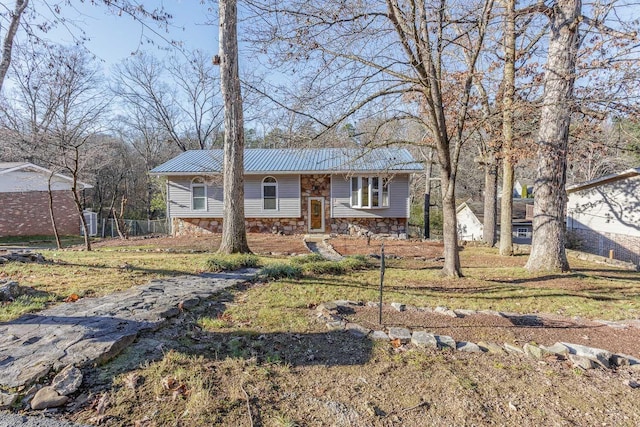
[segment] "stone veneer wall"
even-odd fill
[[[0,236],[54,235],[49,212],[49,196],[47,191],[31,191],[29,192],[16,192],[0,193]],[[57,229],[61,235],[80,235],[80,222],[71,191],[67,190],[53,191],[53,203]]]
[[[367,233],[380,234],[407,234],[407,219],[403,218],[333,218],[331,225],[331,232],[338,234],[363,235]]]

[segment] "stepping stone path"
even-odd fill
[[[160,329],[169,318],[177,316],[182,311],[198,305],[200,301],[208,298],[224,289],[255,278],[256,269],[247,269],[229,273],[207,274],[196,276],[184,276],[152,281],[148,285],[140,286],[99,298],[84,298],[72,303],[64,303],[32,315],[28,315],[0,325],[0,396],[3,389],[26,386],[39,380],[53,370],[57,371],[70,366],[81,368],[88,365],[102,363],[114,357],[135,340],[140,332]],[[69,367],[70,371],[64,381],[74,383],[79,375]],[[65,388],[58,390],[52,387],[53,392],[62,395],[59,391],[65,392]],[[8,401],[11,395],[5,395],[3,400]]]
[[[333,261],[341,261],[344,257],[334,250],[332,246],[327,242],[327,236],[319,235],[306,235],[304,238],[304,242],[307,247],[311,252],[319,254],[328,260]]]
[[[395,345],[410,346],[421,349],[444,350],[529,357],[536,359],[542,359],[550,356],[563,360],[569,360],[574,368],[589,369],[626,367],[640,373],[640,359],[625,354],[614,354],[606,350],[570,343],[558,342],[550,346],[539,345],[527,343],[522,347],[508,343],[500,344],[489,342],[482,342],[474,343],[461,341],[457,342],[450,336],[438,335],[422,330],[412,330],[400,327],[389,327],[384,330],[370,330],[353,323],[348,323],[341,314],[352,312],[355,306],[364,306],[365,303],[349,301],[334,301],[321,304],[316,308],[316,316],[325,323],[330,330],[347,330],[357,337],[369,339],[373,341],[395,341]],[[421,307],[416,309],[454,317],[463,317],[479,313],[500,316],[517,315],[513,313],[504,313],[486,310],[477,312],[473,310],[450,310],[445,307],[437,307],[433,309],[426,307]],[[406,309],[403,304],[393,303],[389,305],[396,310],[401,311],[400,307]],[[640,327],[637,323],[622,324],[626,327]],[[640,383],[634,382],[628,386],[635,388],[640,388]],[[378,307],[379,303],[369,302],[366,305],[370,307]],[[612,327],[619,328],[621,324],[612,322]]]

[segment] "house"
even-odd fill
[[[484,202],[467,201],[458,206],[457,211],[458,235],[460,240],[467,241],[482,240],[483,236],[484,218]],[[512,212],[512,228],[513,242],[519,244],[530,244],[532,236],[532,225],[533,199],[519,199],[513,199]],[[500,204],[498,204],[498,210],[497,217],[498,225],[497,232],[499,237],[500,213]]]
[[[401,235],[407,233],[407,222],[409,215],[409,187],[411,174],[422,169],[406,149],[387,148],[374,150],[327,148],[323,149],[246,149],[244,153],[244,205],[247,231],[256,232],[356,234],[366,232]],[[191,235],[222,232],[223,197],[221,173],[223,158],[223,150],[196,150],[185,152],[152,170],[151,174],[167,177],[167,215],[170,219],[173,235]]]
[[[527,181],[516,180],[513,186],[513,199],[527,199],[533,197],[533,188],[534,190],[533,184]]]
[[[567,207],[567,228],[570,239],[576,240],[575,245],[580,250],[640,265],[640,167],[639,167],[567,187],[568,198]]]
[[[50,216],[49,201],[49,180],[51,176],[51,186],[53,201],[53,210],[59,235],[78,235],[80,231],[80,221],[71,190],[72,186],[72,179],[66,176],[28,162],[0,162],[0,236],[54,235]],[[79,189],[92,188],[89,184],[79,183]]]

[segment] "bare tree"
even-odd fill
[[[300,79],[303,88],[295,88],[305,99],[298,97],[290,104],[308,106],[304,113],[313,117],[320,125],[332,126],[359,112],[373,113],[376,108],[394,111],[396,120],[406,119],[423,123],[431,134],[440,170],[444,225],[443,235],[445,247],[443,275],[453,277],[462,276],[458,250],[455,190],[458,161],[462,145],[468,137],[467,122],[478,58],[483,47],[493,4],[492,0],[467,2],[463,5],[444,0],[423,2],[390,0],[365,2],[357,1],[329,1],[319,4],[303,1],[256,1],[251,2],[256,13],[269,28],[255,37],[261,48],[271,49],[273,61],[286,67]],[[407,108],[407,100],[416,106],[413,110]]]
[[[223,208],[223,228],[219,253],[250,253],[247,241],[244,214],[244,125],[238,61],[237,16],[237,0],[219,0],[220,29],[219,34],[219,55],[221,91],[224,103],[224,157],[223,180],[224,203]]]
[[[123,107],[131,113],[144,114],[145,120],[154,122],[154,126],[162,129],[169,139],[182,151],[190,149],[206,149],[211,147],[221,124],[222,107],[218,102],[218,83],[214,76],[212,65],[202,52],[196,52],[188,62],[180,62],[176,57],[168,64],[146,53],[140,53],[122,62],[117,68],[113,90],[122,101]]]
[[[7,73],[9,69],[12,57],[13,43],[19,27],[22,15],[27,7],[30,0],[16,0],[14,9],[10,10],[7,6],[2,5],[1,7],[6,8],[5,12],[1,15],[8,14],[8,23],[5,34],[3,38],[2,51],[2,55],[0,61],[0,91],[2,90],[3,84]]]

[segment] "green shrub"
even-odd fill
[[[369,267],[369,263],[367,260],[366,256],[362,255],[357,255],[353,256],[349,256],[344,258],[340,262],[347,271],[352,271],[365,269]]]
[[[316,253],[312,253],[312,254],[303,255],[294,257],[290,260],[292,264],[299,265],[308,264],[308,263],[325,261],[325,258],[321,255]]]
[[[301,277],[303,272],[301,267],[297,265],[293,265],[286,263],[275,263],[277,264],[272,264],[263,268],[260,273],[260,277],[266,280],[275,280],[284,278],[289,279],[297,279]]]
[[[342,274],[346,271],[344,266],[341,261],[332,261],[325,260],[321,261],[307,263],[303,265],[304,272],[310,274]]]
[[[217,254],[205,261],[205,267],[207,271],[214,272],[237,270],[243,268],[257,267],[259,264],[259,259],[256,255],[250,254],[232,254],[228,255],[222,254]]]

